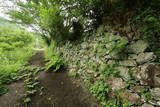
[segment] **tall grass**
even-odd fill
[[[0,95],[4,94],[6,92],[6,88],[4,88],[4,85],[9,83],[16,78],[17,74],[17,70],[18,71],[24,67],[27,63],[29,58],[33,55],[33,51],[31,47],[33,46],[33,35],[30,33],[25,31],[24,29],[12,27],[13,26],[0,26]]]

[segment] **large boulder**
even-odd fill
[[[160,73],[160,69],[154,65],[152,64],[145,64],[145,65],[137,67],[137,68],[133,70],[133,75],[136,79],[140,81],[141,85],[147,85],[153,87],[160,87],[160,76],[159,78]]]
[[[145,103],[145,104],[142,105],[142,107],[155,107],[153,105]]]
[[[121,97],[122,97],[124,101],[127,101],[131,103],[132,104],[136,104],[137,105],[142,103],[141,100],[141,98],[138,94],[129,92],[130,91],[125,91],[127,92],[122,93]]]
[[[143,64],[147,62],[154,61],[155,60],[155,56],[153,52],[146,52],[144,53],[140,53],[137,57],[136,62],[139,64]]]
[[[148,47],[148,45],[145,41],[141,40],[136,41],[138,42],[133,43],[129,46],[128,47],[128,51],[129,53],[133,53],[137,54],[145,52],[145,51]]]
[[[160,88],[154,88],[152,89],[151,90],[151,94],[153,95],[155,99],[160,101]]]
[[[130,80],[131,78],[129,71],[130,70],[126,67],[120,66],[115,68],[119,71],[120,71],[119,75],[126,81]]]
[[[135,60],[122,60],[124,61],[119,61],[119,65],[122,66],[129,67],[133,67],[137,66],[137,64]]]
[[[131,59],[135,60],[139,57],[138,56],[137,54],[129,54],[128,57],[128,59]]]
[[[125,88],[125,84],[121,78],[120,78],[111,77],[106,80],[106,81],[109,86],[112,90],[113,91],[117,91],[122,89]]]
[[[132,92],[139,93],[146,89],[146,87],[144,86],[134,86],[130,87],[130,89]]]

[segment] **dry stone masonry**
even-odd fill
[[[119,96],[121,96],[123,100],[131,103],[133,107],[137,106],[148,107],[160,106],[160,68],[154,64],[156,57],[152,51],[150,51],[148,43],[143,40],[137,39],[131,43],[127,41],[127,39],[118,35],[115,35],[111,32],[107,32],[106,27],[100,27],[95,34],[95,35],[84,39],[82,43],[74,45],[71,43],[66,44],[65,47],[62,47],[56,50],[62,52],[64,57],[68,63],[70,73],[71,72],[76,72],[83,77],[84,80],[93,83],[100,78],[105,78],[106,83],[111,90],[110,94],[113,96],[117,93],[123,93]],[[115,69],[110,71],[111,68],[103,65],[109,65]],[[119,72],[117,76],[116,70]],[[67,57],[71,55],[73,57]]]

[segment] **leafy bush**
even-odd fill
[[[62,68],[63,64],[63,61],[59,58],[61,57],[59,57],[55,54],[53,54],[50,58],[46,64],[46,70],[50,70],[50,69],[54,72],[56,72]]]
[[[0,66],[0,93],[2,93],[2,94],[6,92],[6,89],[4,88],[3,87],[4,84],[9,83],[13,80],[15,80],[17,76],[17,71],[23,68],[24,65],[26,65],[30,56],[33,55],[32,48],[31,50],[32,42],[32,34],[31,34],[20,28],[16,29],[10,26],[0,26],[0,61],[1,59]]]
[[[56,72],[60,70],[63,66],[64,64],[62,59],[59,54],[54,51],[54,45],[50,45],[52,46],[46,48],[45,54],[46,62],[47,62],[45,66],[46,70],[52,70],[52,72]]]
[[[152,7],[149,7],[142,12],[141,13],[141,14],[137,16],[133,19],[133,23],[141,23],[141,25],[139,27],[139,31],[141,34],[142,39],[146,40],[149,44],[150,48],[151,51],[155,52],[155,53],[159,58],[160,56],[160,44],[159,46],[160,38],[160,25],[159,12]]]

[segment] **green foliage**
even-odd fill
[[[0,84],[0,96],[8,92],[8,89]]]
[[[0,18],[0,24],[4,24],[9,22],[5,19],[6,18],[1,17]]]
[[[32,95],[33,95],[38,91],[36,90],[30,90],[32,91],[27,91],[27,94]]]
[[[50,47],[46,49],[46,70],[53,70],[53,72],[59,71],[64,64],[63,59],[71,65],[75,65],[74,70],[77,71],[84,71],[91,68],[91,74],[86,74],[85,77],[86,80],[92,80],[92,84],[90,84],[89,88],[92,93],[100,100],[101,104],[107,107],[128,107],[131,105],[128,103],[122,103],[120,97],[116,96],[114,101],[113,99],[108,101],[106,100],[110,90],[104,81],[108,77],[115,77],[119,76],[119,71],[115,70],[113,65],[107,64],[109,60],[123,60],[125,55],[123,52],[126,48],[128,41],[124,38],[120,37],[124,35],[129,37],[127,38],[130,39],[129,34],[125,34],[121,33],[121,28],[118,28],[120,35],[115,35],[108,33],[103,33],[106,29],[102,27],[102,31],[98,31],[95,38],[87,37],[82,40],[83,45],[79,44],[76,47],[67,40],[73,41],[78,38],[82,35],[88,36],[86,32],[92,30],[97,27],[104,22],[114,23],[113,26],[116,30],[117,29],[115,25],[118,20],[122,24],[122,28],[126,24],[128,19],[136,14],[141,14],[135,18],[136,22],[132,23],[135,24],[140,23],[140,28],[139,32],[144,40],[148,41],[151,50],[160,55],[160,49],[159,45],[160,37],[160,28],[159,11],[159,7],[160,2],[157,0],[107,0],[60,0],[30,0],[26,2],[16,2],[20,9],[17,11],[10,11],[9,13],[13,20],[18,23],[30,26],[38,26],[40,32],[42,36],[45,40],[47,44],[53,46],[52,41],[54,40],[55,44],[61,44],[65,47],[59,48],[55,51],[55,47]],[[15,49],[8,43],[2,43],[1,46],[5,51],[11,51]],[[28,88],[31,89],[35,88],[36,84],[30,81],[29,77],[26,82]],[[132,80],[127,82],[127,87],[133,86],[137,84],[137,81]],[[62,54],[65,58],[62,59],[60,55],[57,50],[63,51]],[[12,45],[16,47],[22,45],[24,43],[16,43]],[[144,96],[149,99],[153,98],[147,93]],[[110,21],[107,20],[108,16],[112,16]],[[27,93],[30,94],[35,93],[32,90]],[[14,72],[11,77],[11,78],[15,77]],[[94,74],[99,73],[97,78]],[[27,77],[31,75],[32,74],[26,74]],[[69,50],[71,47],[71,51]]]
[[[67,74],[71,77],[78,77],[80,75],[76,72],[70,72]]]
[[[142,88],[139,93],[142,97],[143,95],[144,100],[146,101],[155,100],[155,97],[151,94],[150,89],[149,87],[144,87],[146,88]]]
[[[52,72],[57,72],[58,71],[63,67],[64,63],[62,59],[59,54],[55,51],[54,52],[54,47],[51,47],[55,45],[53,45],[49,47],[48,46],[45,52],[45,56],[47,64],[46,62],[45,66],[46,70],[52,70]]]
[[[148,7],[143,10],[145,11],[141,11],[139,15],[133,18],[133,22],[131,23],[137,24],[141,23],[139,27],[139,31],[141,34],[142,39],[146,40],[149,44],[150,48],[151,51],[155,52],[155,53],[159,58],[160,56],[160,48],[159,44],[160,40],[160,26],[159,11],[156,10],[160,10],[159,6],[158,6],[160,3],[157,2],[159,1],[152,1],[152,2]]]
[[[23,69],[23,70],[19,72],[19,74],[17,80],[23,80],[27,88],[27,90],[25,94],[25,96],[23,100],[24,103],[30,103],[31,101],[31,96],[32,96],[41,91],[42,89],[42,88],[39,84],[38,80],[37,73],[44,70],[44,68],[34,67],[29,66],[24,68]]]
[[[103,101],[103,105],[105,105],[105,107],[131,107],[131,104],[127,102],[121,102],[120,100],[114,99],[116,100],[111,100],[104,102]]]
[[[39,31],[48,44],[50,44],[51,40],[55,40],[59,42],[56,43],[62,42],[66,40],[72,40],[76,38],[76,39],[83,34],[83,31],[87,32],[92,30],[96,27],[103,23],[103,16],[111,9],[109,9],[111,5],[112,4],[116,3],[121,0],[71,0],[65,1],[51,0],[47,1],[41,0],[32,0],[24,2],[18,1],[17,0],[16,5],[20,7],[18,11],[9,11],[8,14],[10,15],[14,22],[25,25],[31,26],[35,25],[39,27],[40,29]]]
[[[0,26],[0,61],[1,59],[0,66],[0,87],[3,87],[3,85],[11,82],[12,81],[17,79],[17,71],[23,68],[23,66],[27,64],[28,60],[33,53],[31,48],[32,44],[32,37],[33,35],[29,33],[24,30],[19,28],[20,29],[14,29],[13,27],[9,26]],[[1,88],[0,91],[1,93],[5,93],[6,91],[5,89]]]
[[[101,105],[105,107],[129,107],[132,105],[128,102],[122,102],[122,100],[121,96],[118,95],[120,94],[115,95],[114,98],[110,98],[109,95],[109,94],[113,92],[111,90],[103,80],[98,79],[97,82],[96,80],[94,84],[91,84],[91,82],[88,86],[91,93],[99,100]]]
[[[155,52],[157,56],[158,55],[159,57],[160,53],[160,47],[158,46],[156,45],[158,45],[160,40],[160,35],[159,37],[160,33],[160,21],[158,17],[157,18],[153,16],[145,16],[144,20],[143,20],[145,24],[144,25],[140,30],[142,33],[143,31],[144,37],[144,39],[147,40],[150,46],[151,50]]]
[[[119,75],[119,71],[114,68],[114,65],[108,64],[101,64],[99,70],[101,73],[102,74],[107,78],[108,77],[117,77]]]
[[[27,97],[29,98],[25,98],[24,101],[24,103],[28,103],[31,102],[31,98]]]
[[[63,62],[61,58],[56,54],[52,54],[48,60],[45,60],[49,62],[46,63],[46,70],[48,70],[52,69],[52,72],[56,72],[62,68],[63,64]]]
[[[41,18],[40,19],[40,24],[41,28],[45,31],[48,31],[45,33],[48,33],[50,37],[50,39],[55,40],[58,42],[62,41],[60,40],[64,40],[68,39],[67,28],[68,27],[65,27],[63,23],[64,23],[64,19],[63,18],[60,14],[61,10],[58,8],[61,8],[57,5],[53,6],[48,7],[50,8],[40,7],[40,12],[39,14]]]
[[[141,95],[143,95],[145,100],[147,101],[152,100],[154,100],[154,96],[149,92],[144,93]]]
[[[125,39],[124,39],[117,35],[108,35],[106,32],[105,37],[101,42],[101,43],[98,44],[94,46],[94,51],[96,51],[100,54],[97,55],[102,56],[108,55],[112,57],[113,59],[116,58],[117,55],[117,59],[120,58],[118,59],[122,58],[124,50],[125,50],[128,43],[129,42]]]
[[[126,82],[126,87],[136,86],[138,83],[138,81],[132,80]]]
[[[20,10],[16,11],[9,11],[8,13],[12,18],[13,19],[12,21],[23,25],[32,26],[32,27],[37,26],[39,27],[39,31],[41,35],[48,45],[50,45],[52,39],[53,40],[57,41],[57,43],[62,42],[64,41],[74,37],[70,37],[73,35],[77,34],[77,28],[75,31],[74,27],[75,29],[73,22],[74,22],[72,18],[72,21],[70,16],[69,18],[66,14],[66,12],[69,13],[71,12],[65,10],[69,8],[64,6],[68,6],[67,3],[59,1],[52,1],[54,0],[46,1],[41,0],[33,1],[35,0],[31,0],[24,3],[24,2],[17,1],[16,5],[20,7]],[[37,27],[34,28],[37,30]],[[73,31],[71,30],[72,28],[73,30]],[[76,23],[78,23],[77,21]],[[39,5],[40,4],[42,5]],[[65,8],[62,8],[63,7]]]
[[[107,99],[107,96],[110,91],[110,90],[104,82],[100,80],[96,81],[95,82],[95,83],[90,86],[89,89],[93,95],[101,101],[103,101]]]
[[[102,106],[107,107],[128,107],[132,106],[129,103],[125,102],[120,98],[119,97],[118,93],[115,94],[109,87],[109,86],[106,81],[110,77],[120,78],[119,72],[116,68],[117,64],[114,56],[113,53],[118,56],[119,54],[123,54],[123,53],[125,49],[128,44],[128,41],[122,37],[108,33],[103,30],[108,30],[106,26],[100,26],[96,32],[97,33],[93,33],[93,36],[88,36],[90,37],[83,38],[82,42],[76,45],[70,42],[66,43],[63,47],[58,47],[56,51],[62,54],[65,61],[71,69],[69,69],[72,74],[73,71],[73,75],[77,73],[83,78],[86,83],[88,88],[93,95],[97,98]],[[112,64],[108,63],[108,58],[115,61],[115,64]],[[111,95],[114,94],[112,99]]]

